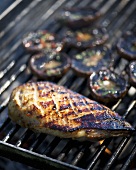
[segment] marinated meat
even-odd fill
[[[118,136],[124,136],[129,135],[130,132],[134,130],[134,129],[129,123],[122,119],[123,118],[105,106],[98,103],[85,97],[62,86],[57,85],[49,82],[28,82],[27,84],[21,85],[13,90],[10,99],[8,107],[9,109],[9,116],[13,121],[22,126],[30,129],[36,132],[46,133],[49,134],[64,138],[71,138],[81,140],[97,140],[109,137]]]

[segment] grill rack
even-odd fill
[[[0,43],[1,41],[0,52],[1,61],[0,64],[0,77],[1,81],[0,86],[0,119],[0,155],[8,158],[12,160],[18,161],[40,169],[50,168],[67,169],[72,169],[85,170],[101,168],[105,169],[109,169],[113,167],[124,170],[131,167],[136,168],[136,163],[133,167],[132,163],[134,158],[136,158],[136,143],[135,133],[133,136],[115,139],[107,139],[100,145],[97,143],[72,141],[68,139],[62,139],[48,135],[40,134],[35,134],[29,130],[21,127],[12,123],[8,117],[7,105],[9,99],[9,95],[14,87],[27,81],[36,79],[31,74],[27,68],[27,62],[30,55],[26,53],[21,44],[21,37],[27,32],[39,29],[46,29],[61,35],[66,31],[65,27],[63,28],[53,20],[58,11],[65,6],[90,6],[97,7],[104,15],[94,24],[97,25],[106,26],[110,36],[108,43],[114,45],[123,32],[129,29],[134,30],[136,25],[135,20],[135,11],[136,1],[124,0],[120,1],[114,0],[109,1],[103,0],[98,1],[88,0],[83,1],[76,0],[72,1],[60,0],[34,1],[30,0],[29,2],[18,0],[14,2],[7,4],[6,9],[1,9],[0,34]],[[135,127],[136,127],[136,122],[134,121],[135,115],[135,91],[134,87],[130,87],[127,95],[115,105],[111,107],[113,110],[117,111]],[[57,83],[66,86],[71,89],[90,97],[88,89],[84,89],[86,82],[87,81],[83,78],[76,77],[71,70]],[[115,72],[124,71],[128,64],[126,60],[118,58],[115,64]],[[130,148],[131,148],[126,157],[121,159],[125,162],[120,163],[120,158],[122,153],[125,154],[124,148]],[[112,154],[107,156],[104,149],[111,147]],[[108,157],[106,162],[102,163],[104,156]],[[71,50],[67,53],[71,55],[75,52]],[[113,142],[117,146],[113,148]],[[116,51],[114,51],[114,55],[117,56]],[[43,152],[43,146],[45,147]]]

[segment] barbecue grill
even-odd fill
[[[103,0],[86,0],[82,1],[78,0],[68,0],[70,1],[62,0],[33,0],[25,1],[20,0],[12,1],[13,0],[5,1],[4,0],[0,2],[0,20],[0,61],[0,111],[0,156],[40,169],[69,169],[78,170],[101,169],[123,169],[121,170],[130,169],[136,169],[136,133],[134,133],[129,137],[110,138],[100,142],[95,142],[93,143],[88,141],[84,142],[75,141],[70,139],[61,139],[54,136],[43,134],[36,134],[29,130],[21,127],[13,123],[8,117],[8,113],[7,106],[10,94],[13,88],[30,80],[36,81],[37,80],[29,71],[27,63],[30,56],[24,49],[21,43],[22,38],[25,33],[41,29],[46,29],[61,36],[67,29],[66,27],[62,27],[55,19],[55,17],[63,7],[82,6],[91,6],[100,10],[103,15],[99,20],[93,23],[94,26],[102,26],[106,27],[110,37],[107,43],[109,46],[113,48],[113,56],[115,57],[114,72],[125,74],[129,62],[126,60],[119,57],[114,46],[119,38],[125,30],[130,30],[134,31],[136,26],[136,0],[109,0],[111,1]],[[136,112],[135,108],[136,98],[136,89],[130,85],[126,96],[113,105],[109,105],[107,106],[116,111],[135,127],[136,127]],[[91,98],[90,93],[87,87],[87,81],[85,78],[77,77],[71,70],[58,81],[56,81],[57,84],[66,86],[71,89]],[[69,56],[73,55],[76,52],[70,48],[67,52]]]

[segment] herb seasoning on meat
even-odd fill
[[[8,107],[9,111],[9,117],[15,122],[22,126],[30,129],[36,132],[49,134],[64,138],[70,138],[80,140],[97,140],[104,139],[110,137],[127,136],[133,132],[134,128],[117,113],[112,111],[107,107],[98,103],[98,102],[91,100],[88,98],[70,90],[62,86],[57,86],[59,85],[49,82],[29,82],[20,86],[15,88],[12,93],[10,99]],[[31,115],[27,115],[30,111]]]

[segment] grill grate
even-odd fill
[[[27,32],[39,29],[47,29],[60,35],[64,34],[67,28],[61,26],[53,19],[64,6],[88,6],[97,7],[104,15],[94,24],[97,26],[105,26],[109,33],[110,37],[108,41],[108,45],[113,47],[113,54],[116,58],[115,67],[115,72],[121,72],[126,70],[128,63],[125,59],[121,59],[117,54],[114,46],[122,33],[129,29],[131,30],[135,29],[136,23],[135,13],[136,1],[132,0],[113,0],[109,1],[103,0],[96,1],[90,0],[81,1],[77,0],[68,0],[70,1],[62,0],[51,0],[43,1],[45,0],[25,1],[17,0],[14,2],[11,0],[0,9],[1,14],[0,27],[0,56],[1,60],[0,65],[0,96],[0,155],[7,158],[30,165],[30,166],[42,169],[54,168],[55,167],[59,169],[76,169],[81,170],[98,169],[102,168],[107,170],[112,168],[125,170],[126,169],[136,169],[136,164],[134,160],[136,157],[136,139],[135,135],[128,137],[112,139],[106,139],[101,145],[97,142],[93,143],[89,142],[83,142],[73,141],[69,139],[61,139],[53,136],[42,134],[35,134],[29,130],[21,127],[12,123],[8,117],[7,104],[8,104],[9,96],[13,88],[20,84],[24,83],[30,80],[36,80],[36,78],[32,76],[27,67],[27,62],[30,56],[30,55],[26,53],[21,44],[22,36]],[[136,90],[134,87],[130,87],[127,95],[121,100],[113,106],[109,106],[125,118],[136,128],[135,102],[136,104]],[[63,85],[86,96],[91,97],[87,88],[84,88],[87,81],[85,78],[79,78],[70,70],[64,77],[57,82],[59,85]],[[70,50],[67,54],[73,55],[76,51]],[[110,153],[105,153],[107,147],[110,151]]]

